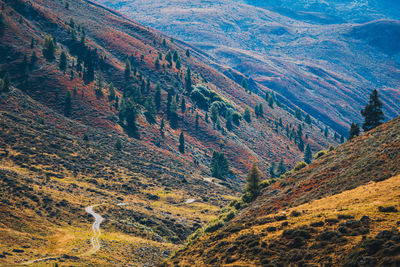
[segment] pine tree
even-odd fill
[[[164,122],[164,118],[162,118],[160,125],[160,130],[159,128],[161,136],[162,137],[164,137],[164,129],[165,123]]]
[[[145,114],[146,118],[150,124],[155,122],[155,115],[156,113],[154,104],[153,100],[151,96],[148,96],[145,105],[146,110]]]
[[[229,132],[230,131],[233,129],[232,119],[232,116],[228,116],[226,119],[226,128]]]
[[[243,77],[241,84],[241,85],[245,90],[246,92],[248,88],[248,84],[246,79],[244,78]]]
[[[167,100],[166,107],[166,113],[168,120],[170,117],[170,113],[172,98],[172,94],[171,90],[168,90]]]
[[[370,98],[369,102],[366,106],[361,112],[361,113],[364,118],[364,122],[362,126],[364,131],[368,131],[382,124],[384,119],[384,114],[382,110],[383,105],[379,97],[378,92],[377,90],[374,90],[370,96]]]
[[[121,151],[122,149],[122,144],[120,139],[117,139],[115,146],[115,147],[117,151]]]
[[[65,99],[64,114],[66,117],[70,117],[72,108],[72,96],[70,91],[68,91]]]
[[[43,51],[43,56],[49,61],[55,60],[53,59],[55,58],[56,46],[53,37],[50,35],[46,35],[44,41],[43,48],[42,53]]]
[[[178,116],[177,109],[178,111],[178,106],[175,99],[173,98],[171,102],[170,109],[170,125],[172,129],[174,129],[178,128]]]
[[[312,123],[311,118],[309,114],[307,114],[305,118],[305,122],[310,125]]]
[[[327,139],[329,135],[329,130],[327,126],[326,126],[324,131],[324,135]]]
[[[155,68],[158,69],[160,69],[160,62],[159,58],[156,58],[155,64]]]
[[[219,120],[219,116],[218,107],[216,105],[212,105],[211,110],[211,119],[214,125],[215,126]]]
[[[358,124],[353,122],[351,125],[348,140],[350,140],[360,135],[360,128]]]
[[[200,114],[196,113],[195,122],[195,126],[196,132],[199,128],[199,115]]]
[[[154,100],[156,108],[157,113],[160,109],[161,105],[161,86],[158,84],[157,83],[155,95],[154,98]]]
[[[277,170],[279,175],[284,175],[282,174],[286,173],[286,168],[284,164],[283,157],[282,157],[280,162],[278,166],[278,170]]]
[[[205,117],[205,122],[208,123],[209,121],[208,112],[206,112]]]
[[[129,81],[132,69],[131,64],[128,58],[127,58],[125,62],[125,70],[124,75],[126,83],[127,82]]]
[[[311,163],[313,158],[311,148],[309,144],[307,144],[305,151],[304,157],[304,161],[308,164],[310,164]]]
[[[302,152],[304,151],[304,142],[302,138],[298,138],[300,139],[298,145],[299,150]]]
[[[211,170],[212,176],[217,178],[220,179],[225,179],[225,178],[229,173],[229,164],[227,159],[224,153],[219,153],[221,152],[214,151],[212,156],[211,163]]]
[[[132,109],[128,110],[126,118],[127,126],[127,131],[128,135],[137,139],[141,138],[140,137],[138,129],[136,122],[136,110]]]
[[[249,124],[251,121],[251,115],[250,111],[248,107],[246,107],[244,113],[243,117]]]
[[[190,50],[188,48],[186,51],[186,56],[188,57],[192,56],[190,54]]]
[[[271,165],[269,169],[269,173],[271,177],[271,178],[275,178],[276,176],[275,170],[276,166],[275,162],[271,162]]]
[[[180,70],[182,65],[181,62],[180,58],[178,58],[178,60],[176,62],[176,67],[179,71]]]
[[[302,113],[300,109],[298,107],[295,112],[295,117],[299,120],[301,121],[302,119]]]
[[[184,154],[185,152],[185,144],[184,135],[182,131],[179,138],[179,146],[178,148],[180,153]]]
[[[5,74],[4,78],[3,76],[3,92],[9,92],[10,90],[11,85],[10,78],[8,71]]]
[[[256,164],[257,163],[253,163],[252,167],[251,167],[247,176],[247,180],[246,191],[249,195],[251,201],[253,200],[259,195],[260,191],[260,178],[261,174]]]
[[[115,100],[116,96],[115,88],[112,82],[109,86],[109,101],[111,101]]]
[[[33,69],[33,68],[36,63],[38,59],[35,51],[33,51],[31,56],[30,63],[30,68]]]
[[[186,98],[182,97],[181,106],[181,110],[182,114],[184,114],[186,110],[186,104],[185,99]]]
[[[177,62],[179,58],[177,51],[174,51],[173,56],[172,58],[174,62]]]
[[[172,66],[172,56],[170,51],[168,51],[165,57],[166,60],[169,64],[169,66]]]
[[[67,67],[67,57],[65,52],[63,50],[60,56],[60,60],[59,65],[61,71],[65,72]]]
[[[185,81],[185,85],[187,93],[191,93],[192,89],[192,85],[191,70],[189,67],[187,70]]]

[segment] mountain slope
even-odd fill
[[[215,264],[250,265],[286,265],[295,261],[304,264],[325,264],[355,266],[368,259],[373,265],[398,264],[399,247],[394,245],[399,235],[399,205],[397,200],[399,192],[400,172],[398,163],[400,155],[399,151],[400,143],[399,133],[400,117],[332,150],[303,169],[288,173],[275,183],[264,189],[257,199],[219,230],[210,231],[197,239],[193,240],[165,264],[192,265]],[[232,204],[231,209],[237,204]]]
[[[155,265],[181,245],[188,235],[216,216],[218,210],[240,192],[244,183],[244,173],[253,161],[258,161],[265,174],[273,161],[283,160],[290,167],[303,158],[300,143],[310,144],[314,151],[340,142],[331,130],[325,138],[323,131],[325,125],[315,120],[309,125],[295,117],[291,109],[278,103],[271,93],[272,106],[261,96],[246,92],[242,87],[213,67],[219,65],[205,58],[203,53],[180,41],[170,41],[168,37],[90,1],[78,0],[63,2],[48,0],[1,0],[0,35],[0,78],[10,76],[11,86],[0,93],[0,181],[1,185],[0,212],[0,265],[12,265],[39,261],[77,265]],[[210,162],[214,150],[227,154],[230,170],[227,176],[220,179],[211,177]],[[94,211],[105,219],[101,224],[100,250],[91,255],[91,244],[93,216],[84,211],[95,204]],[[207,103],[218,108],[213,115],[209,106],[205,106],[187,90],[198,91],[207,95]],[[152,100],[156,98],[158,83],[160,88],[161,105],[158,111],[154,110]],[[184,132],[184,154],[178,149],[180,132]],[[255,105],[263,107],[263,116],[254,116]],[[166,58],[169,53],[178,55],[178,59],[169,64]],[[246,107],[250,110],[251,122],[242,119]],[[124,72],[127,58],[132,65],[131,73]],[[242,77],[240,72],[225,69],[228,75]],[[235,115],[237,120],[228,128],[229,115]],[[189,67],[193,88],[187,89]],[[140,136],[131,135],[130,130],[136,127]],[[173,126],[171,112],[175,115],[177,125]],[[170,94],[170,109],[166,108]],[[185,98],[186,105],[180,105]]]
[[[277,92],[282,101],[293,107],[298,106],[342,134],[347,134],[349,124],[353,121],[361,122],[360,109],[366,104],[369,93],[374,89],[379,89],[385,104],[385,113],[388,119],[399,116],[399,53],[396,47],[385,45],[391,43],[396,44],[398,28],[391,21],[400,17],[390,14],[396,10],[390,2],[378,1],[314,1],[310,5],[308,1],[235,1],[227,0],[215,2],[197,0],[189,2],[175,1],[137,1],[99,0],[99,2],[114,8],[147,25],[154,27],[203,49],[217,61],[239,71]],[[360,28],[364,28],[363,35],[354,35]],[[377,47],[371,40],[379,39]],[[353,11],[359,5],[360,11]],[[320,23],[326,19],[330,23]],[[287,8],[282,11],[281,4]],[[361,19],[365,14],[368,19]],[[387,47],[381,50],[382,44]],[[263,8],[256,7],[259,3]],[[345,16],[347,10],[350,16]]]

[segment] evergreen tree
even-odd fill
[[[33,69],[33,68],[36,63],[38,59],[35,51],[33,51],[31,57],[30,64],[30,68]]]
[[[137,114],[136,116],[136,110],[133,108],[131,108],[131,109],[127,111],[126,120],[127,124],[126,127],[128,135],[137,139],[141,138],[140,137],[136,121]]]
[[[212,105],[211,110],[211,119],[214,125],[215,126],[219,120],[219,116],[218,107],[216,105]]]
[[[121,151],[122,149],[122,144],[120,139],[117,139],[115,146],[115,147],[117,151]]]
[[[180,153],[184,154],[185,152],[185,144],[184,135],[182,131],[179,138],[179,146],[178,148]]]
[[[192,56],[190,54],[190,50],[188,48],[186,51],[186,56],[188,57]]]
[[[156,58],[155,64],[155,68],[158,69],[160,69],[160,62],[159,58]]]
[[[174,51],[173,56],[173,58],[172,58],[174,62],[177,62],[179,58],[179,56],[177,52],[178,51]]]
[[[244,113],[243,117],[249,124],[251,121],[251,115],[250,111],[248,107],[246,107]]]
[[[164,122],[164,118],[162,118],[160,125],[160,130],[159,128],[161,136],[162,137],[164,137],[164,129],[165,123]]]
[[[305,151],[304,157],[304,161],[308,164],[310,164],[311,163],[313,158],[311,148],[309,144],[307,144]]]
[[[155,122],[155,115],[156,113],[154,104],[153,100],[151,96],[148,96],[145,105],[146,110],[145,114],[146,118],[150,124]]]
[[[302,138],[299,138],[299,140],[298,147],[301,152],[305,151],[304,150],[304,142]]]
[[[126,83],[127,82],[129,81],[132,69],[131,64],[128,58],[127,58],[125,62],[125,70],[124,75]]]
[[[60,56],[60,60],[59,65],[61,71],[65,72],[67,67],[67,57],[65,52],[63,50]]]
[[[283,157],[282,157],[280,162],[278,166],[278,170],[277,170],[279,175],[284,175],[282,174],[286,173],[286,168],[284,164]]]
[[[227,116],[226,121],[226,129],[230,131],[233,129],[232,118],[231,114],[230,116]]]
[[[370,96],[370,98],[369,102],[366,106],[361,112],[361,113],[364,118],[364,122],[362,126],[364,131],[368,131],[382,124],[384,119],[384,114],[382,110],[383,105],[379,97],[378,92],[377,90],[374,90]]]
[[[269,173],[271,177],[271,178],[275,178],[276,176],[275,170],[276,166],[275,162],[271,162],[271,165],[269,169]]]
[[[181,106],[181,110],[182,114],[184,114],[186,109],[186,104],[185,99],[186,98],[182,97]]]
[[[327,126],[326,126],[324,131],[324,135],[327,139],[328,138],[329,132],[329,130]]]
[[[66,117],[70,117],[72,108],[72,96],[70,91],[68,91],[65,99],[64,114]]]
[[[200,114],[196,113],[195,122],[195,126],[196,132],[199,128],[199,115]]]
[[[268,105],[272,108],[274,108],[274,100],[272,96],[269,96],[268,103]]]
[[[109,101],[111,101],[115,100],[116,96],[115,88],[112,82],[109,86]]]
[[[358,124],[353,122],[351,125],[350,130],[350,131],[349,135],[348,140],[354,139],[352,138],[356,137],[360,135],[360,128]]]
[[[248,88],[248,83],[246,79],[244,78],[243,77],[241,84],[241,85],[245,90],[246,92]]]
[[[247,176],[247,180],[246,191],[249,195],[251,201],[253,200],[259,195],[260,191],[260,178],[261,174],[255,162],[253,164]]]
[[[49,61],[55,60],[53,59],[55,58],[56,46],[53,37],[50,35],[46,35],[44,41],[43,48],[42,53],[43,51],[43,56]]]
[[[4,78],[3,76],[3,92],[9,92],[10,90],[11,84],[10,77],[8,71],[5,74]]]
[[[176,62],[176,67],[179,71],[180,70],[182,65],[181,62],[180,58],[178,58],[178,60]]]
[[[229,173],[229,164],[227,159],[224,153],[219,153],[221,152],[214,151],[212,156],[211,163],[211,170],[212,176],[217,178],[220,179],[225,179],[226,177]]]
[[[172,129],[174,129],[178,128],[178,116],[177,109],[178,111],[178,106],[175,99],[173,98],[171,102],[170,109],[170,125]]]
[[[344,137],[345,136],[341,135],[340,140],[341,143],[344,143]]]
[[[302,119],[302,113],[300,109],[298,108],[296,108],[295,115],[295,117],[301,121]]]
[[[208,123],[209,121],[208,112],[206,112],[205,117],[205,122]]]
[[[168,51],[165,57],[165,60],[169,63],[169,67],[172,66],[172,56],[170,51]]]
[[[157,83],[155,95],[154,98],[154,100],[156,108],[157,113],[160,109],[161,105],[161,86],[158,84]]]
[[[192,85],[191,70],[189,67],[187,70],[185,81],[185,85],[187,93],[191,93],[192,89]]]
[[[310,125],[312,123],[311,118],[309,114],[307,114],[305,118],[305,122]]]
[[[172,94],[171,90],[168,90],[167,100],[166,107],[166,113],[168,120],[170,117],[170,113],[172,98]]]

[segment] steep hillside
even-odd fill
[[[177,264],[181,266],[211,264],[242,265],[246,266],[259,265],[267,266],[284,265],[297,262],[301,265],[316,264],[339,266],[364,266],[363,262],[370,262],[372,266],[394,266],[399,263],[400,251],[398,245],[400,217],[398,212],[400,208],[398,200],[400,179],[399,156],[400,140],[399,136],[400,117],[383,125],[327,153],[303,169],[285,174],[281,179],[265,188],[257,199],[246,208],[237,210],[238,214],[223,226],[209,228],[198,238],[192,238],[184,250],[180,251],[165,264],[168,265]],[[237,201],[227,207],[232,211],[236,210]]]
[[[182,245],[187,236],[217,215],[217,211],[241,192],[244,182],[244,173],[253,161],[258,161],[266,177],[270,176],[268,170],[272,162],[284,161],[287,168],[302,160],[304,145],[309,143],[314,151],[338,144],[340,137],[332,129],[324,133],[325,125],[312,118],[307,124],[304,119],[306,114],[298,109],[296,118],[293,110],[279,102],[269,89],[262,87],[263,92],[269,96],[253,94],[211,66],[221,68],[232,77],[244,77],[240,72],[226,69],[211,61],[200,51],[131,20],[118,13],[90,1],[72,0],[66,2],[47,0],[0,0],[0,186],[0,266],[39,262],[78,265],[155,265]],[[219,179],[211,177],[210,162],[214,151],[225,152],[230,167],[225,176]],[[184,147],[180,146],[180,133],[184,134]]]
[[[198,163],[208,168],[212,151],[219,150],[226,153],[234,173],[242,174],[253,160],[263,162],[260,167],[266,172],[270,161],[279,161],[282,155],[289,166],[301,159],[303,153],[297,148],[298,139],[294,134],[301,122],[287,111],[274,104],[274,108],[269,107],[263,96],[246,93],[242,87],[200,60],[201,54],[182,43],[176,44],[168,40],[158,32],[150,30],[114,12],[109,11],[91,2],[83,1],[69,1],[68,5],[50,1],[6,1],[4,14],[6,26],[2,34],[1,52],[4,56],[0,62],[4,75],[6,68],[11,76],[12,83],[36,100],[59,113],[65,113],[65,101],[70,91],[72,97],[69,117],[84,124],[108,131],[122,132],[127,123],[124,113],[130,98],[134,103],[139,133],[143,142],[152,147],[159,147],[170,152],[176,157]],[[331,131],[328,140],[320,133],[324,126],[315,120],[313,126],[303,125],[304,131],[314,151],[338,142]],[[192,70],[191,79],[192,89],[201,84],[209,90],[215,91],[216,95],[209,102],[207,107],[200,108],[198,101],[194,104],[192,95],[186,89],[186,71],[189,66]],[[58,43],[54,60],[46,60],[43,56],[42,50],[44,42],[43,37],[50,33]],[[253,111],[257,104],[263,104],[264,116],[249,123],[241,119],[246,107]],[[171,128],[167,98],[168,92],[177,105],[175,113],[176,123]],[[182,156],[177,150],[179,135],[182,130],[186,136],[186,153]],[[219,102],[218,126],[212,124],[211,107],[212,101]],[[161,86],[161,98],[159,111],[155,110],[153,99],[155,99],[157,84]],[[58,68],[62,50],[67,53],[67,68],[64,72]],[[169,64],[165,57],[175,50],[181,66],[178,70],[175,61]],[[128,81],[124,78],[125,58],[130,58],[132,70]],[[239,117],[230,130],[226,130],[226,119],[236,112]],[[165,120],[164,137],[162,137],[159,130],[162,118]],[[110,98],[111,82],[116,91],[116,98]],[[33,51],[38,58],[34,65],[30,63]],[[185,110],[180,109],[182,98],[186,101]],[[292,134],[286,134],[282,131],[287,126]],[[193,56],[186,56],[186,49],[192,52]],[[240,180],[240,176],[232,175],[233,180]],[[279,128],[275,123],[282,119]],[[157,57],[160,67],[156,68]],[[196,116],[198,116],[198,126],[196,126]],[[93,70],[90,74],[90,66]]]
[[[97,0],[101,3],[114,8],[147,25],[154,27],[204,50],[217,61],[243,73],[257,82],[274,90],[283,102],[293,107],[298,106],[326,124],[343,134],[347,133],[349,124],[353,121],[361,122],[360,109],[366,104],[369,93],[374,89],[379,90],[385,103],[385,112],[387,119],[399,116],[399,52],[396,47],[398,27],[392,20],[399,17],[396,1],[310,1],[258,1],[239,1],[227,0],[215,2],[198,0],[186,2],[177,0],[161,1],[139,1]]]

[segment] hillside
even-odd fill
[[[361,122],[360,109],[366,104],[368,94],[374,89],[378,89],[385,104],[385,112],[387,119],[399,116],[399,53],[397,43],[399,12],[398,1],[262,1],[240,1],[228,0],[213,2],[200,0],[187,2],[175,0],[163,1],[134,1],[98,0],[98,2],[114,8],[136,20],[183,40],[205,51],[216,61],[241,72],[261,85],[267,86],[276,92],[281,101],[292,107],[299,107],[316,118],[342,134],[346,134],[352,121]]]
[[[308,143],[314,152],[340,142],[340,135],[313,117],[307,124],[304,111],[297,110],[297,118],[293,109],[279,102],[269,88],[261,87],[263,94],[258,95],[245,90],[233,77],[244,77],[240,72],[227,69],[208,59],[205,54],[187,44],[144,26],[118,13],[86,0],[55,1],[49,0],[1,0],[0,27],[0,165],[0,265],[30,264],[39,262],[75,265],[134,265],[153,266],[169,256],[171,252],[179,248],[190,234],[217,216],[218,210],[240,194],[244,184],[244,174],[252,161],[258,161],[266,179],[270,174],[268,170],[272,163],[282,161],[289,168],[302,159],[304,147]],[[211,177],[210,164],[214,150],[226,154],[230,169],[224,177]],[[184,134],[184,151],[179,151],[180,133]],[[249,110],[249,118],[245,119],[245,109]],[[157,94],[160,101],[156,108]]]
[[[185,249],[178,252],[164,265],[199,266],[206,264],[234,266],[267,266],[286,265],[297,262],[302,265],[363,266],[368,262],[373,266],[395,266],[399,264],[400,251],[398,245],[400,217],[398,213],[400,209],[398,200],[400,183],[399,154],[400,140],[399,135],[400,117],[340,146],[321,157],[303,169],[285,174],[281,179],[265,188],[257,199],[246,208],[237,210],[237,215],[223,226],[215,227],[199,237],[188,242]],[[237,201],[227,207],[227,210],[236,210]]]
[[[2,76],[7,68],[13,84],[37,101],[61,114],[65,113],[65,101],[69,91],[72,96],[70,118],[86,125],[109,131],[123,132],[125,118],[120,116],[128,98],[134,101],[139,133],[143,142],[150,147],[159,147],[171,153],[176,157],[198,163],[207,169],[213,150],[220,150],[227,154],[233,170],[238,175],[231,178],[237,181],[253,160],[262,162],[260,167],[266,172],[271,161],[279,161],[282,155],[287,165],[292,165],[301,159],[303,154],[299,149],[295,132],[301,123],[305,134],[314,151],[338,143],[338,138],[334,139],[334,131],[330,131],[329,138],[325,138],[320,132],[326,127],[315,119],[311,128],[291,115],[295,112],[285,106],[279,107],[275,103],[272,109],[262,95],[247,94],[241,86],[210,66],[208,61],[203,63],[201,54],[180,42],[164,41],[166,37],[155,31],[146,28],[114,12],[87,1],[70,1],[67,8],[59,3],[40,1],[33,1],[26,3],[22,0],[8,2],[4,13],[6,26],[2,35],[1,60]],[[189,66],[192,70],[192,80],[193,88],[202,85],[209,91],[217,93],[205,108],[199,108],[185,88],[186,71]],[[47,60],[42,56],[43,38],[47,34],[51,34],[58,43],[54,62]],[[263,104],[264,117],[247,122],[241,119],[245,108],[249,107],[253,118],[255,105]],[[176,126],[170,127],[167,100],[168,92],[176,103]],[[161,86],[161,98],[159,111],[151,109],[151,116],[149,120],[147,109],[155,97],[157,84]],[[219,106],[219,124],[215,126],[211,121],[211,104],[217,100],[222,100]],[[186,136],[187,153],[181,155],[177,150],[179,135],[182,130]],[[176,51],[180,61],[181,68],[177,69],[175,62],[170,65],[165,58],[168,53]],[[67,52],[68,68],[64,72],[57,68],[62,51]],[[225,127],[227,116],[236,112],[238,116],[237,121],[228,132]],[[132,72],[127,84],[124,78],[125,61],[127,57],[131,60]],[[27,66],[31,69],[24,75],[24,65],[28,65],[33,51],[38,58],[33,66]],[[91,58],[94,71],[89,80],[87,58]],[[164,138],[160,135],[161,119],[165,119]],[[116,98],[110,99],[111,82],[116,91]],[[182,97],[186,103],[185,113],[180,110]],[[159,70],[154,64],[161,57]],[[186,56],[186,49],[192,52],[193,56]],[[194,125],[198,115],[198,126]],[[209,119],[205,122],[206,112]],[[283,132],[287,126],[289,131]]]

